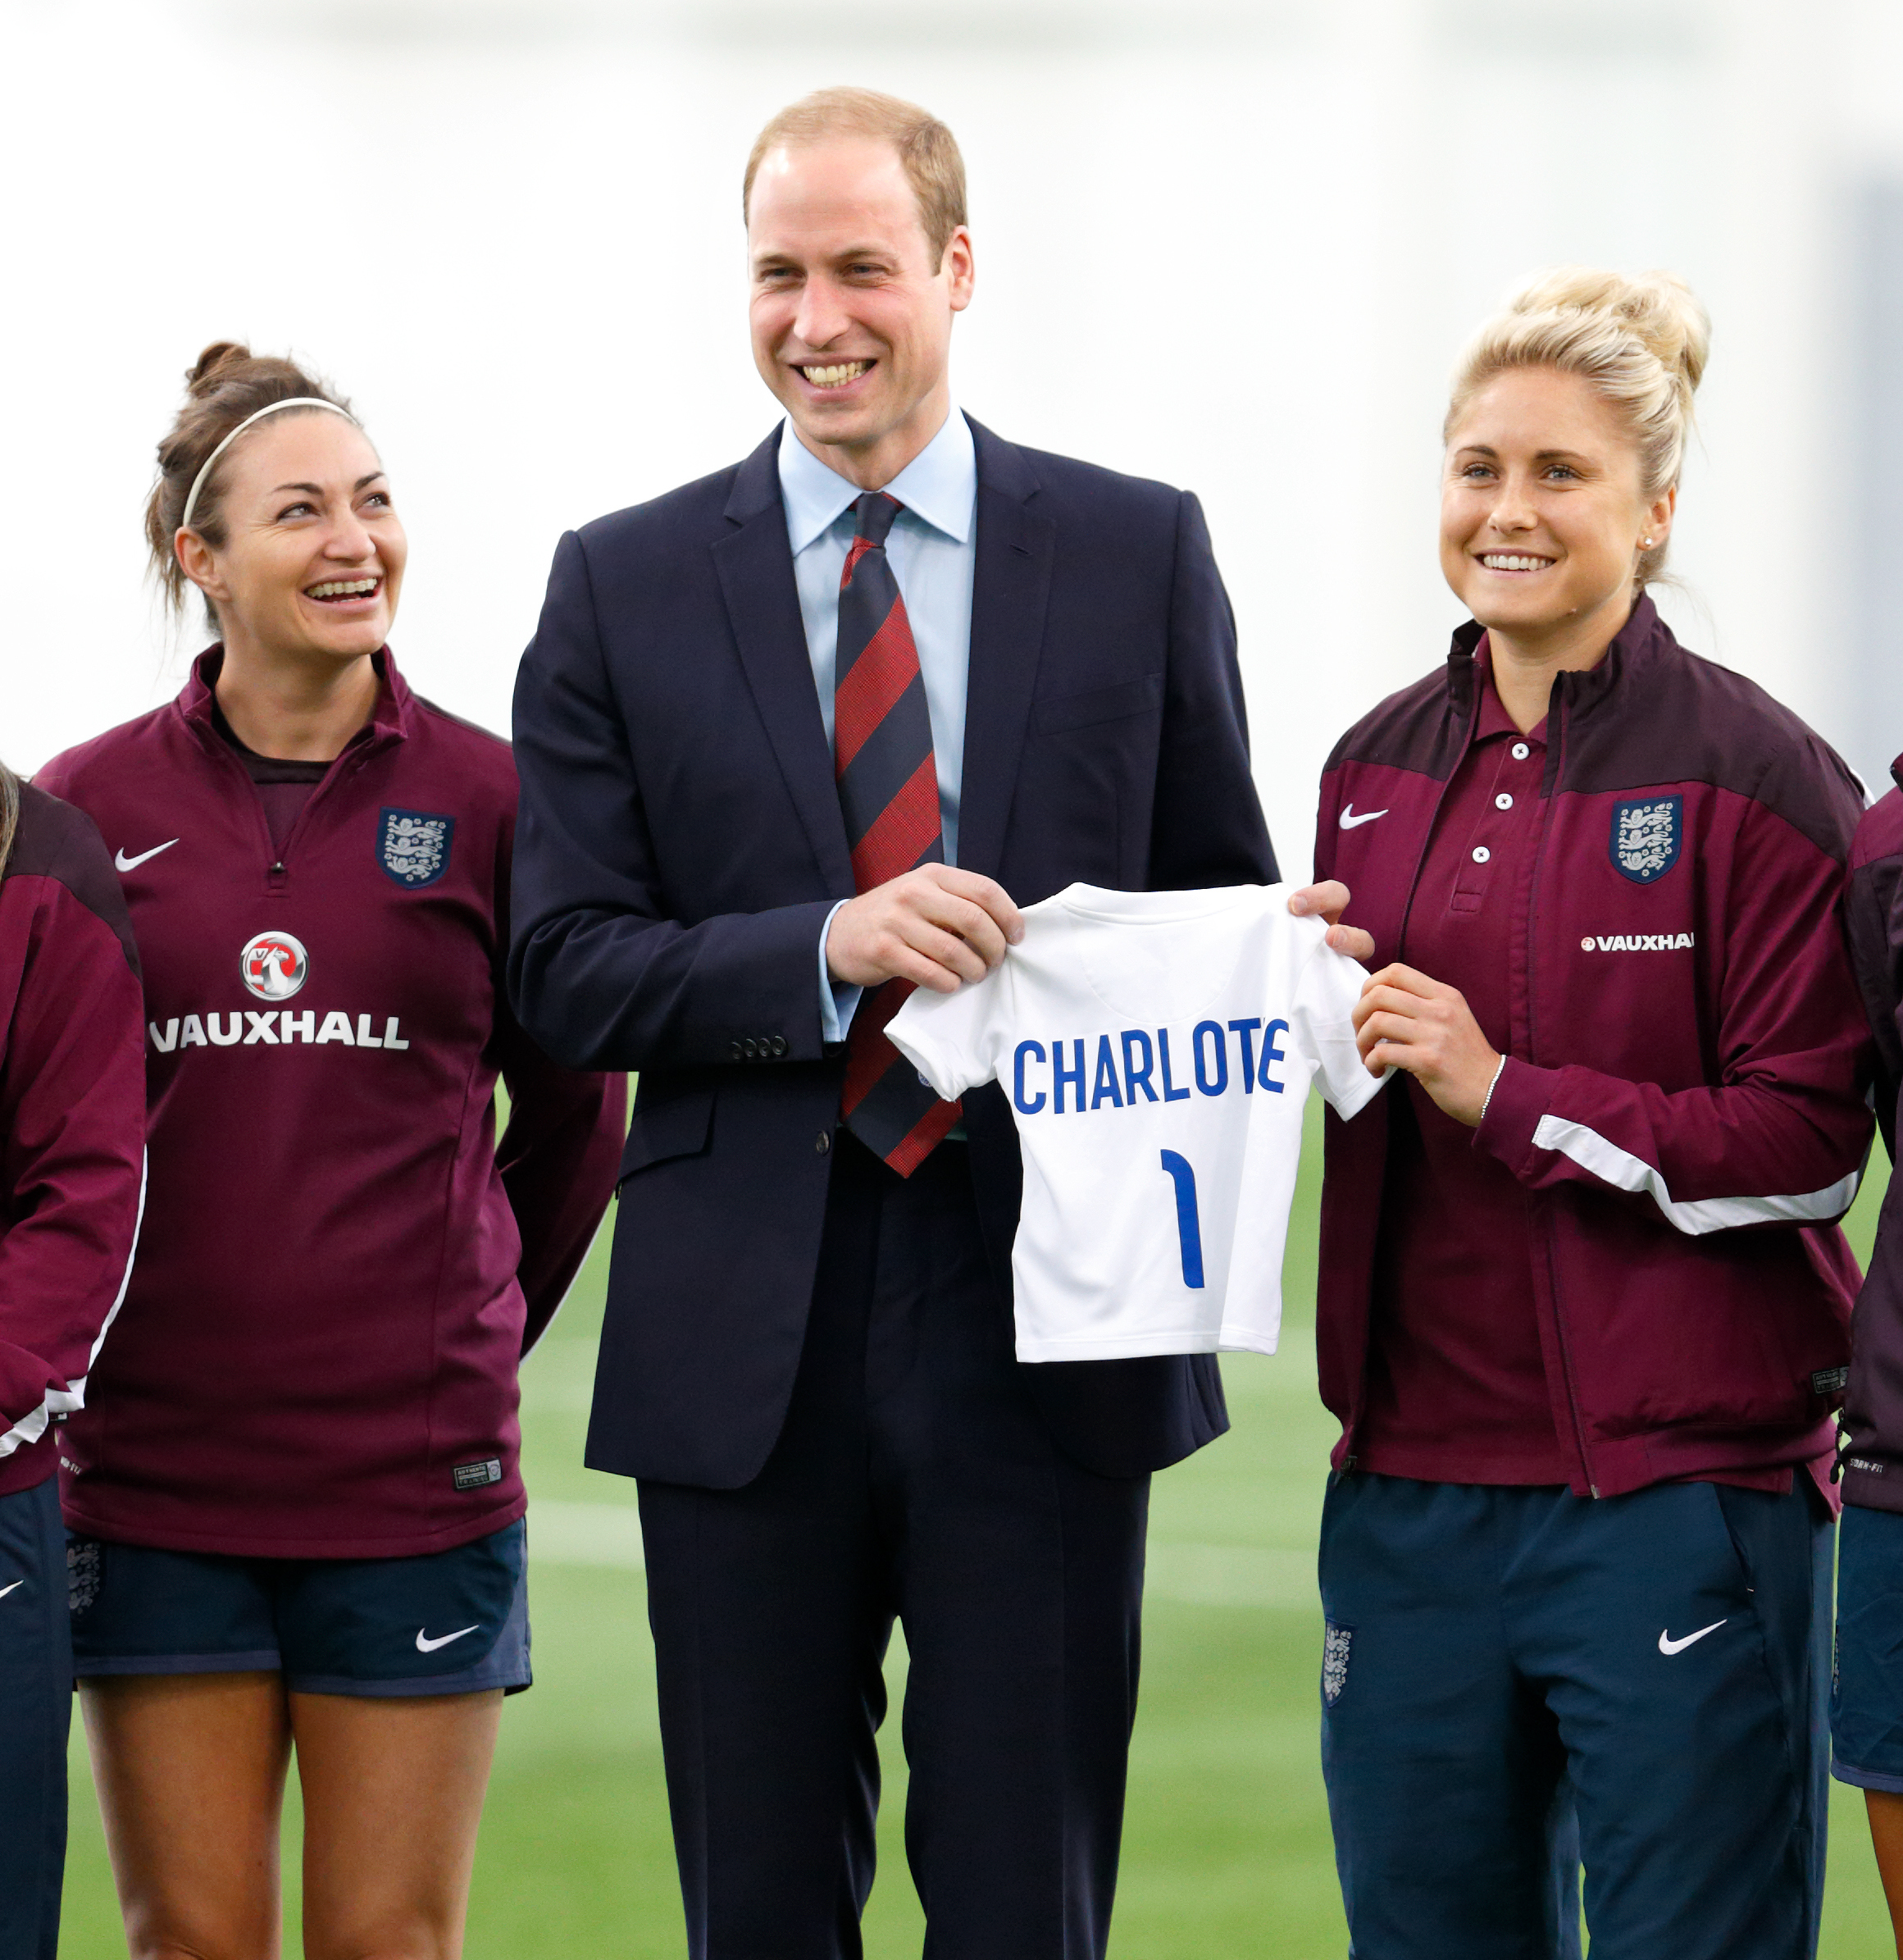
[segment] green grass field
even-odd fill
[[[1337,1960],[1346,1951],[1318,1761],[1317,1691],[1321,1636],[1313,1551],[1332,1424],[1315,1396],[1312,1340],[1316,1137],[1313,1124],[1286,1275],[1287,1324],[1279,1356],[1227,1357],[1232,1434],[1157,1481],[1153,1511],[1143,1699],[1132,1763],[1129,1819],[1112,1952],[1118,1960]],[[479,1856],[467,1951],[473,1960],[677,1960],[684,1944],[666,1815],[631,1484],[585,1471],[580,1461],[605,1268],[605,1238],[562,1317],[524,1371],[525,1461],[530,1490],[536,1688],[508,1702]],[[1835,1833],[1823,1949],[1827,1960],[1876,1960],[1892,1951],[1858,1796],[1835,1785]],[[62,1954],[83,1960],[125,1953],[82,1743],[75,1734],[73,1830]],[[890,1723],[881,1877],[867,1916],[866,1952],[876,1960],[918,1954],[922,1926],[899,1839],[905,1772]],[[1860,1252],[1867,1248],[1883,1169],[1881,1149],[1851,1227]],[[285,1950],[297,1953],[294,1871]],[[895,1643],[895,1690],[905,1660]]]

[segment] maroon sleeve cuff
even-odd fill
[[[1526,1181],[1536,1173],[1534,1133],[1541,1118],[1550,1111],[1561,1072],[1542,1069],[1509,1056],[1496,1078],[1482,1121],[1474,1135],[1473,1147],[1486,1151],[1503,1163],[1517,1178]]]
[[[48,1393],[66,1388],[66,1383],[42,1357],[6,1339],[0,1339],[0,1435],[3,1435],[24,1418],[43,1407]]]

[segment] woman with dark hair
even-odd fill
[[[1839,928],[1846,859],[1862,804],[1855,777],[1817,736],[1748,681],[1681,649],[1644,590],[1662,571],[1708,331],[1702,309],[1677,279],[1567,270],[1538,278],[1477,335],[1459,369],[1445,426],[1439,554],[1447,582],[1471,613],[1443,667],[1381,704],[1339,743],[1323,779],[1318,872],[1345,880],[1377,950],[1355,1019],[1367,1064],[1401,1078],[1363,1120],[1328,1124],[1318,1335],[1324,1397],[1344,1424],[1322,1525],[1323,1762],[1354,1950],[1386,1960],[1473,1960],[1578,1952],[1580,1867],[1595,1956],[1802,1960],[1817,1941],[1825,1834],[1833,1411],[1843,1385],[1855,1265],[1835,1222],[1852,1201],[1869,1141],[1868,1042]]]
[[[530,1680],[515,1374],[584,1257],[612,1186],[626,1099],[621,1078],[555,1069],[516,1027],[500,985],[517,786],[508,745],[412,694],[387,649],[407,550],[384,466],[346,403],[292,363],[217,344],[193,367],[147,514],[154,567],[175,602],[196,586],[219,633],[175,702],[58,758],[43,777],[94,817],[116,852],[146,971],[150,1069],[151,1201],[119,1333],[64,1450],[75,1666],[132,1953],[275,1953],[278,1816],[293,1748],[304,1800],[305,1949],[312,1953],[457,1953],[500,1699]],[[499,1076],[510,1095],[509,1128],[497,1144],[493,1099]]]
[[[66,1832],[66,1752],[73,1675],[67,1609],[66,1549],[57,1484],[60,1425],[86,1402],[90,1368],[122,1295],[138,1227],[143,1182],[145,1085],[139,973],[125,905],[98,832],[84,814],[0,768],[0,1960],[55,1960]]]

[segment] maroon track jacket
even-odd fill
[[[21,787],[19,828],[0,888],[0,1497],[34,1486],[55,1473],[58,1459],[51,1426],[84,1404],[92,1360],[123,1296],[138,1228],[144,1154],[145,1074],[139,964],[124,902],[97,830],[84,814],[29,785]]]
[[[517,1465],[517,1361],[571,1283],[610,1195],[624,1124],[623,1079],[557,1069],[517,1028],[500,983],[517,785],[508,745],[411,695],[385,652],[377,710],[314,790],[279,852],[272,849],[260,796],[212,721],[214,648],[174,703],[57,758],[40,778],[89,813],[116,852],[145,972],[151,1160],[145,1225],[125,1306],[102,1355],[85,1411],[63,1432],[67,1519],[105,1539],[246,1555],[352,1557],[429,1553],[499,1529],[526,1508]],[[510,1127],[497,1147],[491,1102],[499,1071],[511,1095]]]
[[[1846,1502],[1903,1512],[1903,1178],[1893,1174],[1885,1196],[1871,1267],[1856,1303],[1853,1324],[1853,1356],[1844,1413],[1843,1494]],[[1877,1060],[1876,1115],[1894,1166],[1900,1095],[1903,1095],[1903,914],[1899,913],[1900,881],[1903,881],[1903,795],[1893,788],[1865,814],[1855,838],[1846,916],[1852,958],[1875,1037]],[[1892,773],[1903,784],[1903,758]]]
[[[1804,725],[1747,680],[1683,651],[1644,597],[1598,668],[1559,676],[1552,691],[1539,841],[1531,855],[1514,933],[1510,1054],[1473,1144],[1505,1164],[1525,1189],[1536,1253],[1531,1277],[1555,1425],[1577,1493],[1609,1496],[1710,1470],[1813,1462],[1832,1448],[1831,1414],[1844,1384],[1855,1265],[1834,1222],[1852,1201],[1869,1141],[1869,1039],[1839,925],[1844,868],[1863,800],[1847,768]],[[1350,920],[1373,933],[1376,968],[1392,959],[1439,801],[1475,727],[1477,623],[1457,631],[1447,668],[1385,701],[1341,741],[1323,777],[1316,871],[1350,887]],[[1363,1385],[1388,1120],[1383,1098],[1350,1125],[1327,1120],[1318,1332],[1323,1398],[1345,1424],[1335,1463],[1351,1468]]]

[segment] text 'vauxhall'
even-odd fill
[[[367,1049],[407,1050],[411,1043],[400,1035],[398,1017],[385,1016],[381,1035],[372,1032],[373,1016],[360,1013],[354,1018],[339,1010],[319,1015],[314,1010],[261,1011],[243,1010],[228,1014],[208,1013],[168,1019],[162,1028],[156,1022],[147,1024],[149,1038],[157,1052],[168,1054],[179,1047],[334,1043]]]

